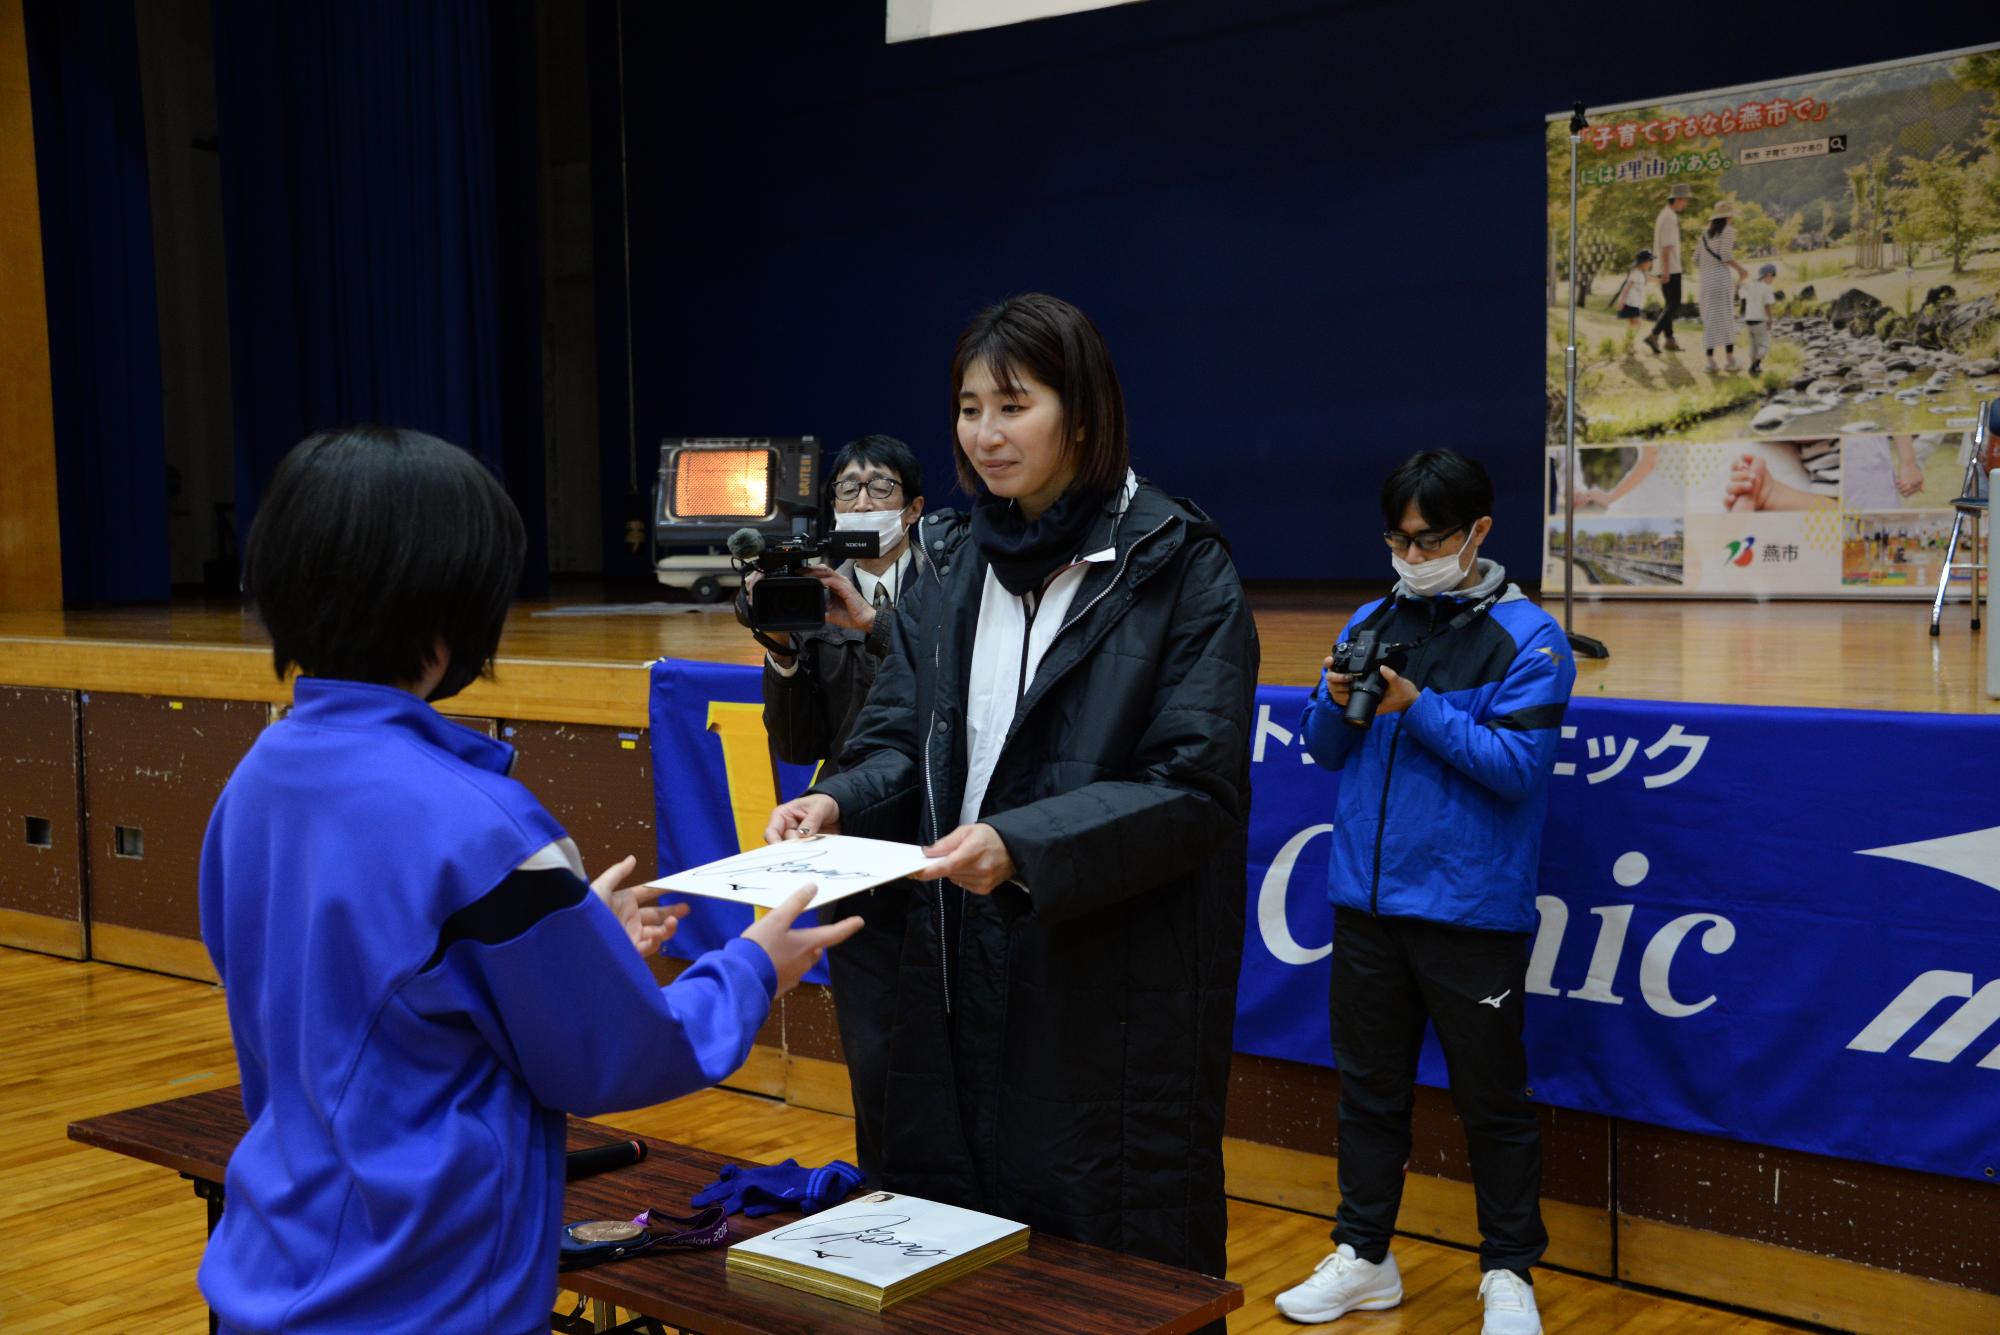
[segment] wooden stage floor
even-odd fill
[[[1970,633],[1965,605],[1949,606],[1940,638],[1926,634],[1927,605],[1916,602],[1577,601],[1574,628],[1608,642],[1609,661],[1579,660],[1578,694],[1657,700],[1958,713],[2000,713],[1983,691],[1986,630]],[[597,591],[516,606],[501,644],[497,681],[478,683],[460,699],[465,713],[642,727],[645,723],[646,663],[663,656],[754,665],[761,653],[726,610],[631,613],[604,612],[606,597]],[[189,600],[168,606],[55,613],[0,613],[0,684],[283,701],[290,693],[273,678],[262,629],[237,606]],[[1264,648],[1261,680],[1267,684],[1310,685],[1333,636],[1358,604],[1380,590],[1362,585],[1265,584],[1250,589]]]

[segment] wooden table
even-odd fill
[[[1220,1319],[1244,1301],[1238,1284],[1037,1233],[1026,1251],[875,1314],[759,1280],[727,1273],[724,1250],[643,1253],[633,1258],[561,1276],[563,1289],[701,1335],[846,1335],[850,1332],[1061,1332],[1067,1335],[1174,1335]],[[70,1139],[176,1170],[191,1179],[208,1204],[211,1230],[222,1210],[222,1184],[229,1155],[247,1129],[239,1089],[230,1087],[77,1122],[68,1127]],[[648,1207],[685,1215],[692,1194],[713,1181],[722,1164],[747,1162],[646,1136],[649,1157],[636,1166],[571,1183],[566,1190],[566,1219],[629,1218]],[[571,1118],[568,1144],[574,1150],[635,1138],[608,1126]],[[789,1222],[789,1215],[749,1221],[738,1216],[731,1221],[738,1240]]]

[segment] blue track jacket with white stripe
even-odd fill
[[[658,986],[612,913],[583,879],[573,844],[527,789],[506,776],[514,749],[445,718],[409,692],[385,686],[302,677],[291,716],[268,727],[239,765],[214,809],[203,849],[199,892],[203,939],[223,980],[250,1128],[227,1166],[225,1211],[200,1267],[200,1286],[227,1330],[248,1331],[547,1332],[553,1302],[564,1185],[565,1115],[648,1105],[713,1083],[740,1065],[769,1010],[777,978],[764,950],[741,938],[703,957],[666,988]]]
[[[1398,714],[1380,715],[1367,731],[1348,726],[1322,680],[1309,697],[1301,725],[1304,744],[1317,765],[1341,772],[1329,870],[1329,896],[1334,906],[1491,931],[1530,932],[1536,925],[1535,899],[1548,788],[1576,666],[1556,620],[1527,600],[1496,563],[1482,560],[1477,586],[1426,600],[1397,593],[1362,607],[1340,634],[1344,641],[1365,621],[1391,641],[1420,642],[1403,674],[1421,689],[1417,702]],[[1490,612],[1467,625],[1424,641],[1466,607],[1504,588]]]

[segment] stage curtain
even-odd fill
[[[167,600],[170,594],[168,506],[153,243],[135,24],[131,2],[80,5],[51,0],[25,0],[24,10],[41,218],[65,603],[73,605]]]
[[[507,482],[529,528],[530,588],[547,578],[539,348],[539,257],[534,207],[532,9],[528,4],[449,0],[418,4],[363,0],[216,0],[214,26],[219,138],[229,281],[239,525],[246,533],[258,499],[285,451],[313,430],[367,420],[424,430],[467,448]]]
[[[586,22],[595,318],[594,339],[598,408],[602,558],[604,575],[609,581],[652,579],[650,550],[634,540],[633,521],[648,518],[657,474],[659,439],[668,432],[663,418],[651,424],[657,429],[644,439],[633,437],[630,412],[633,387],[628,381],[629,328],[624,161],[625,101],[621,80],[648,77],[649,66],[622,71],[624,24],[631,10],[619,0],[589,5]],[[733,418],[719,414],[691,427],[685,419],[674,424],[674,433],[711,430],[757,432],[761,425],[708,427],[707,422],[729,423]],[[656,238],[642,231],[631,238],[632,249],[639,252],[657,245]],[[670,181],[680,179],[670,163],[648,163],[647,170],[661,173]]]

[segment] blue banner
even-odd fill
[[[757,668],[665,659],[652,664],[649,711],[650,749],[655,792],[657,848],[661,875],[692,868],[763,844],[761,833],[774,806],[805,791],[813,772],[811,767],[780,764],[771,753],[762,721],[761,671]],[[751,909],[698,901],[669,944],[668,953],[686,959],[724,945],[752,922]],[[806,975],[808,982],[827,983],[828,976],[823,960]]]
[[[1753,708],[1581,698],[1573,701],[1555,771],[1528,984],[1528,1043],[1534,1095],[1539,1101],[1697,1132],[1983,1180],[2000,1165],[2000,814],[1992,796],[2000,717]],[[1304,690],[1260,688],[1246,926],[1236,1046],[1245,1053],[1330,1066],[1327,995],[1332,916],[1324,893],[1329,826],[1340,776],[1312,765],[1295,733]],[[756,670],[665,661],[654,667],[652,726],[662,866],[677,869],[736,851],[748,783],[757,831],[775,798],[804,788],[807,772],[724,760],[733,727],[740,753],[763,745],[742,714],[716,713],[713,702],[756,702]],[[676,953],[695,953],[741,929],[708,910],[684,926]],[[1442,1086],[1445,1071],[1433,1044],[1420,1078]]]

